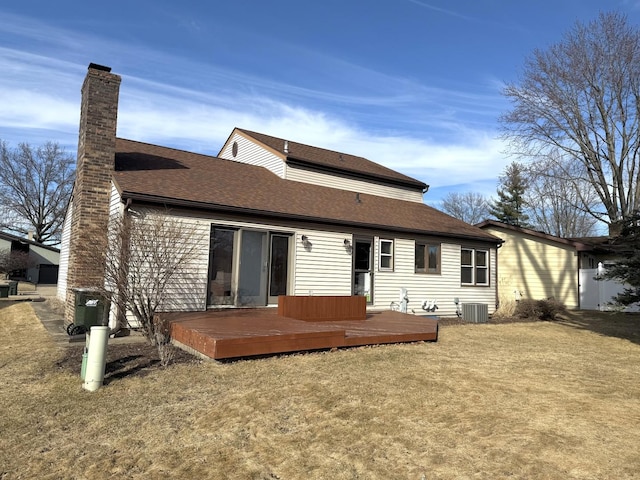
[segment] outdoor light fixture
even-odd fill
[[[301,238],[302,244],[305,249],[306,250],[310,250],[312,246],[312,244],[309,239],[307,235],[302,235]]]
[[[304,243],[308,241],[308,237],[306,235],[302,235],[301,238],[302,242]]]
[[[353,248],[351,244],[351,240],[347,238],[343,241],[344,247],[347,253],[350,254],[352,253]]]

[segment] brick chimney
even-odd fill
[[[74,317],[74,294],[72,289],[100,286],[104,285],[104,273],[100,267],[99,256],[106,251],[106,237],[111,189],[111,181],[114,168],[118,102],[121,77],[111,73],[111,68],[91,63],[88,67],[88,71],[82,87],[82,93],[76,175],[71,206],[72,210],[71,221],[65,316],[68,322],[72,322]]]

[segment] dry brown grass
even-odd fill
[[[3,410],[0,422],[0,479],[53,478],[102,479],[106,478],[369,479],[457,479],[486,478],[629,479],[640,473],[640,381],[640,317],[573,314],[567,321],[443,327],[438,342],[365,348],[233,362],[178,365],[152,371],[144,377],[129,377],[114,381],[94,394],[82,390],[80,378],[54,366],[64,353],[49,340],[27,303],[0,308],[0,404]]]

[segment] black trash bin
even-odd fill
[[[8,282],[9,288],[9,295],[18,295],[18,282],[16,281],[10,281]]]
[[[75,294],[75,303],[74,322],[67,327],[67,332],[70,336],[85,333],[89,330],[91,326],[96,326],[101,325],[105,312],[109,310],[110,303],[100,292],[94,289],[82,288],[78,288],[73,290]]]
[[[0,284],[0,298],[8,298],[9,294],[9,288],[10,288],[8,284]]]

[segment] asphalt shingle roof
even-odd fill
[[[427,187],[425,183],[405,175],[362,157],[316,147],[287,140],[288,151],[285,155],[288,163],[300,162],[350,173],[376,177],[385,180],[403,184],[418,189],[423,189]],[[238,128],[237,130],[273,149],[284,154],[284,147],[285,139],[275,137]]]
[[[478,228],[451,217],[425,204],[387,198],[359,192],[353,192],[282,179],[265,168],[199,154],[117,138],[114,180],[123,198],[129,198],[182,206],[190,206],[208,209],[240,212],[310,221],[316,223],[370,227],[421,234],[431,234],[498,242],[496,237]]]

